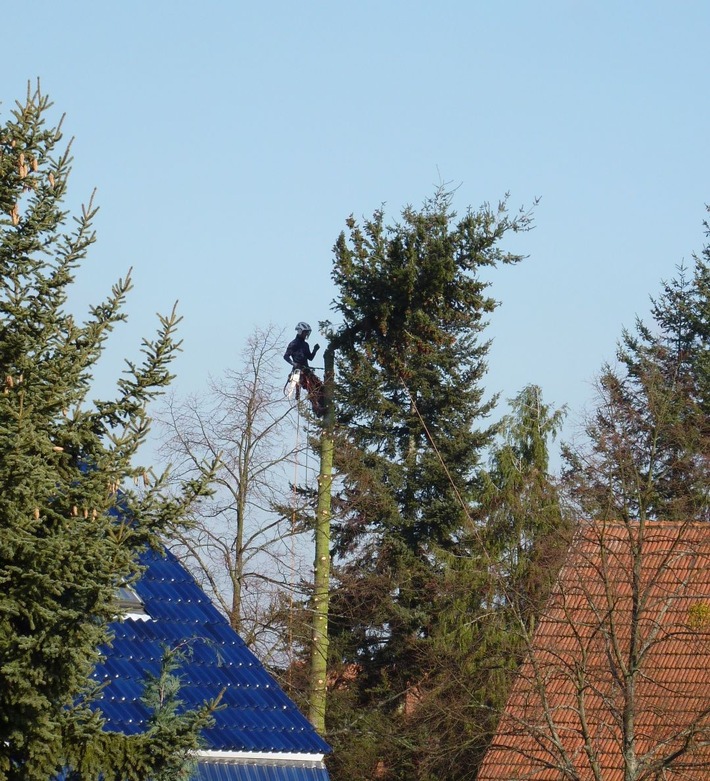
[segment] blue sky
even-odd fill
[[[529,256],[522,264],[491,272],[491,292],[502,304],[491,320],[488,389],[510,398],[529,382],[541,384],[547,402],[570,405],[572,422],[592,397],[592,381],[604,360],[612,359],[621,328],[647,312],[650,295],[705,243],[702,224],[710,197],[710,102],[708,98],[710,6],[705,0],[635,3],[574,1],[364,0],[357,2],[185,2],[181,0],[113,3],[28,1],[18,6],[11,32],[6,23],[0,50],[2,115],[38,76],[75,140],[71,200],[75,207],[97,188],[99,239],[77,287],[77,303],[97,301],[132,265],[135,285],[127,310],[130,320],[113,341],[106,358],[136,357],[141,337],[153,332],[156,311],[166,312],[178,299],[185,348],[176,366],[178,392],[198,391],[208,377],[238,363],[241,348],[254,326],[274,323],[291,331],[298,319],[315,323],[332,316],[331,248],[348,215],[365,216],[383,204],[392,221],[406,203],[418,205],[443,181],[456,188],[455,205],[461,211],[509,195],[512,210],[539,199],[535,230],[507,245]]]

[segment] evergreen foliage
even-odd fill
[[[512,412],[501,421],[502,442],[493,449],[489,467],[482,475],[483,485],[480,506],[486,525],[487,549],[496,563],[496,571],[500,579],[496,601],[512,611],[511,624],[521,620],[526,626],[532,623],[544,604],[555,577],[560,557],[569,541],[570,523],[562,508],[557,486],[549,475],[549,444],[561,430],[566,409],[555,410],[543,401],[541,387],[534,385],[526,386],[510,403]]]
[[[136,556],[205,489],[202,483],[190,483],[179,497],[166,502],[162,494],[163,478],[158,479],[132,462],[149,429],[147,406],[171,380],[170,363],[179,345],[174,333],[179,319],[174,311],[161,319],[156,338],[143,341],[141,362],[128,362],[113,399],[90,402],[92,371],[113,328],[125,318],[121,311],[131,285],[130,275],[116,283],[104,301],[92,307],[85,322],[79,323],[65,310],[71,284],[95,237],[92,223],[97,210],[90,201],[69,230],[63,205],[71,164],[69,145],[61,147],[61,127],[45,123],[50,104],[38,87],[17,104],[0,131],[0,457],[0,779],[44,780],[73,757],[92,754],[109,778],[122,778],[121,765],[140,764],[147,771],[160,765],[161,753],[137,739],[101,732],[100,719],[87,713],[87,683],[101,644],[107,642],[107,625],[115,616],[114,593],[117,586],[130,582],[137,574]]]
[[[212,725],[212,711],[219,706],[217,700],[196,711],[183,712],[179,695],[181,686],[180,665],[190,656],[190,649],[165,647],[159,673],[147,676],[143,700],[150,713],[145,732],[128,736],[118,733],[101,731],[102,720],[83,703],[74,709],[73,718],[65,720],[63,740],[67,752],[64,767],[64,778],[68,781],[80,781],[110,778],[123,781],[190,781],[196,766],[195,753],[201,746],[200,734],[204,728]]]
[[[587,445],[579,448],[565,447],[567,488],[585,517],[616,520],[710,520],[709,489],[710,429],[707,422],[710,399],[708,379],[710,322],[709,247],[696,257],[692,275],[681,265],[676,278],[664,284],[661,295],[652,301],[650,326],[637,318],[635,331],[624,330],[617,351],[618,365],[605,364],[599,377],[597,407],[586,423]]]
[[[553,584],[569,539],[570,525],[563,512],[556,486],[549,475],[548,446],[560,429],[564,410],[556,411],[543,402],[540,388],[533,385],[525,387],[511,402],[511,413],[501,420],[499,437],[491,449],[488,469],[480,471],[481,490],[475,509],[476,531],[465,535],[469,554],[445,557],[440,589],[435,602],[436,618],[428,642],[424,645],[426,677],[419,685],[406,725],[410,743],[418,748],[408,756],[413,777],[431,779],[473,779],[493,736],[519,662],[525,651],[525,642]]]
[[[481,521],[475,519],[482,492],[481,453],[493,443],[496,427],[486,421],[497,398],[484,399],[483,381],[489,344],[482,337],[487,315],[497,307],[482,273],[487,269],[522,258],[499,247],[506,234],[531,228],[530,212],[509,217],[505,200],[494,211],[487,204],[458,218],[452,209],[452,194],[441,188],[420,210],[405,208],[400,222],[387,226],[382,210],[361,225],[352,217],[335,245],[333,278],[339,293],[333,307],[343,324],[328,334],[338,354],[338,419],[336,457],[341,489],[335,499],[334,545],[337,583],[331,602],[333,680],[345,682],[332,693],[329,739],[336,745],[334,761],[337,765],[340,729],[348,752],[356,745],[357,762],[336,768],[336,776],[354,778],[455,778],[456,745],[462,745],[462,729],[480,733],[471,704],[465,701],[434,739],[429,727],[444,713],[451,690],[447,684],[467,677],[487,651],[475,626],[484,603],[489,574]],[[435,754],[448,757],[449,766],[431,760]]]

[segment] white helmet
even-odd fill
[[[298,334],[307,338],[310,334],[312,329],[308,323],[302,321],[297,324],[295,329]]]

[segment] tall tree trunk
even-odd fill
[[[334,370],[334,351],[329,345],[324,354],[325,369],[324,378],[325,410],[320,445],[320,464],[315,534],[314,584],[312,612],[311,670],[309,684],[309,720],[322,735],[325,731],[326,689],[327,685],[328,629],[330,563],[331,492],[333,461],[333,427],[334,419],[333,396]]]

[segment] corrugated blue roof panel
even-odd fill
[[[230,764],[220,762],[218,763],[199,763],[193,773],[191,781],[329,781],[329,775],[324,767],[312,767],[300,765],[270,765],[244,764],[240,763]],[[53,776],[52,781],[67,781],[67,771],[63,771]]]
[[[113,644],[104,650],[105,658],[95,671],[95,678],[105,684],[98,706],[107,720],[107,729],[133,733],[143,727],[148,714],[141,700],[147,674],[158,674],[164,646],[188,648],[188,656],[180,671],[182,682],[181,697],[186,707],[193,708],[223,693],[220,703],[223,707],[215,713],[215,725],[204,733],[206,747],[213,750],[321,754],[329,752],[329,747],[247,647],[172,553],[148,551],[142,556],[145,572],[132,587],[141,600],[150,620],[129,617],[112,625]],[[273,776],[274,781],[311,781],[328,777],[311,774],[307,776],[287,775]],[[253,780],[258,777],[230,775],[228,779]],[[280,768],[310,772],[319,768]]]
[[[329,781],[327,771],[322,767],[271,765],[233,764],[216,763],[205,764],[199,763],[195,777],[195,781]]]

